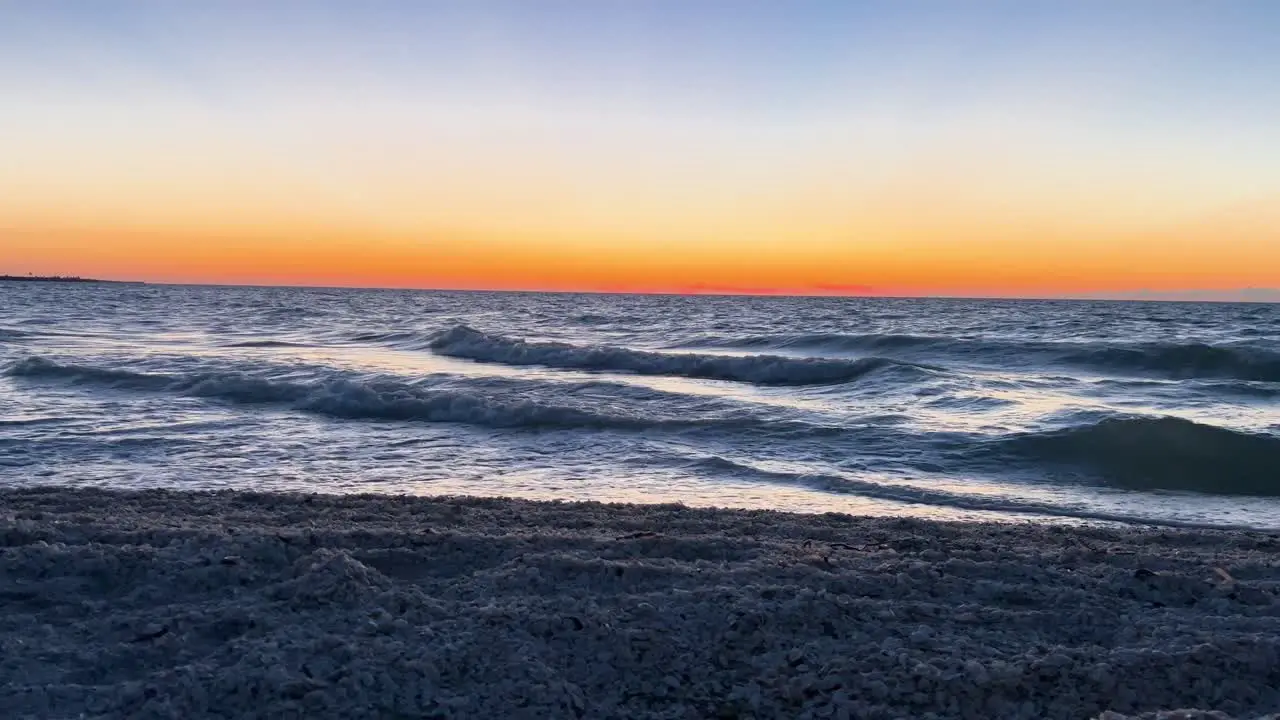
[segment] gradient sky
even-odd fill
[[[1141,0],[966,2],[519,0],[509,2],[0,0],[0,272],[65,273],[156,281],[548,289],[916,294],[1061,295],[1280,287],[1280,2]]]

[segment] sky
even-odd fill
[[[64,274],[171,282],[607,291],[926,295],[1231,297],[1280,287],[1280,2],[1220,0],[925,1],[584,0],[334,1],[0,0],[0,273]]]

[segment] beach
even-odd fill
[[[551,503],[501,499],[45,488],[0,490],[0,706],[10,718],[386,717],[393,718],[1112,718],[1193,709],[1252,719],[1280,709],[1280,536],[1263,532],[937,521],[640,505]]]

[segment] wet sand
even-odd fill
[[[0,707],[12,718],[1080,718],[1130,716],[1189,708],[1251,719],[1280,709],[1280,539],[1267,533],[985,524],[648,506],[543,503],[509,500],[28,489],[0,490]]]

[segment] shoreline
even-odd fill
[[[761,511],[475,498],[109,490],[47,487],[0,489],[0,704],[17,717],[256,717],[879,718],[912,717],[1086,718],[1194,708],[1246,719],[1280,709],[1280,536],[1264,532],[936,521]]]

